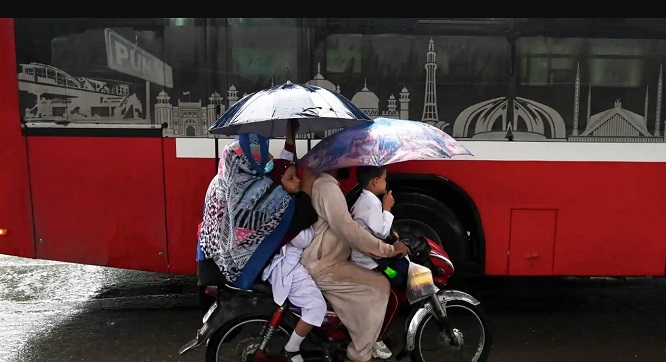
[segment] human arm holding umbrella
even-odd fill
[[[295,135],[298,130],[299,126],[298,121],[294,119],[287,122],[287,126],[286,133],[284,149],[280,152],[279,158],[282,159],[290,160],[295,163],[297,162],[297,159],[295,143]]]

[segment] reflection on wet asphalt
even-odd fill
[[[195,351],[185,356],[178,356],[178,348],[194,336],[200,325],[200,320],[193,278],[123,270],[101,267],[18,258],[0,255],[0,362],[75,361],[203,361],[203,351]]]
[[[193,276],[174,276],[0,256],[0,362],[77,361],[203,361],[204,351],[202,347],[183,356],[178,355],[178,348],[193,337],[201,322]],[[483,282],[471,284],[469,292],[481,300],[492,323],[494,342],[490,361],[518,362],[523,361],[666,361],[666,279],[632,278],[627,280],[568,278],[531,279],[527,278],[486,278]]]

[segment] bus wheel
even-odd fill
[[[416,193],[394,193],[395,204],[391,211],[395,217],[393,228],[400,235],[421,235],[438,242],[445,249],[452,261],[456,270],[455,276],[464,277],[466,268],[468,247],[467,234],[462,224],[453,212],[445,205],[439,201],[427,195]]]

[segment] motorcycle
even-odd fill
[[[422,362],[450,360],[480,362],[487,361],[492,343],[492,336],[486,316],[477,299],[464,292],[447,288],[448,281],[454,275],[454,267],[447,254],[437,242],[421,236],[410,239],[401,239],[408,247],[411,261],[426,267],[432,271],[432,280],[439,290],[410,305],[407,300],[405,290],[392,289],[397,296],[401,306],[407,306],[411,309],[403,330],[401,338],[404,345],[396,357],[397,361],[409,355],[413,361]],[[298,320],[300,309],[288,303],[276,308],[272,300],[270,284],[258,282],[249,290],[242,290],[229,284],[206,287],[206,294],[216,297],[216,301],[202,318],[203,326],[198,330],[195,338],[179,349],[181,355],[206,343],[206,362],[238,360],[243,361],[276,361],[283,360],[280,354]],[[319,361],[336,362],[345,360],[347,345],[351,339],[341,320],[330,307],[321,327],[315,327],[301,347],[301,354],[306,361]],[[466,330],[469,325],[479,328],[476,332]],[[461,315],[468,318],[457,320]],[[451,353],[452,357],[446,357],[446,353]]]

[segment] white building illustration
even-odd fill
[[[351,98],[351,102],[364,112],[369,118],[374,119],[381,117],[400,119],[409,119],[409,91],[404,86],[399,94],[401,98],[397,99],[392,93],[387,101],[385,109],[380,109],[380,101],[376,94],[368,89],[366,80],[362,89]],[[317,64],[317,73],[314,78],[305,84],[318,86],[341,94],[340,87],[325,79],[321,73],[320,63]]]
[[[223,103],[224,99],[219,93],[215,92],[209,97],[209,102],[204,106],[200,100],[195,102],[178,100],[176,105],[171,104],[171,97],[164,90],[158,94],[154,110],[156,124],[166,123],[165,137],[209,137],[208,129],[226,109]],[[363,88],[352,97],[351,101],[372,119],[380,117],[409,119],[409,110],[410,94],[404,86],[397,99],[392,93],[386,103],[386,108],[380,110],[380,102],[378,97],[368,89],[366,83]],[[318,64],[318,71],[314,78],[305,84],[318,86],[335,92],[340,93],[340,87],[325,79],[320,71],[320,64]],[[229,108],[240,99],[236,86],[231,85],[227,97]],[[328,130],[323,136],[336,132],[338,130]],[[309,138],[313,135],[298,135],[299,138]],[[243,97],[247,96],[246,92]]]
[[[554,109],[541,103],[524,98],[518,97],[512,101],[506,97],[500,97],[481,102],[468,107],[459,114],[454,123],[452,135],[455,138],[469,138],[479,140],[505,140],[510,129],[515,141],[566,140],[566,130],[565,123],[561,115]],[[509,120],[507,112],[508,107],[513,107],[513,119]]]
[[[392,94],[390,95],[385,109],[380,109],[380,101],[376,94],[368,89],[366,80],[362,89],[353,96],[350,100],[355,105],[365,114],[372,119],[380,117],[399,119],[409,119],[409,111],[410,93],[404,86],[399,94],[400,98],[398,99]],[[317,86],[339,93],[341,93],[339,85],[335,85],[331,82],[325,79],[321,73],[320,63],[317,64],[317,73],[314,78],[305,84]],[[337,132],[339,130],[335,129],[324,132],[324,136]],[[311,137],[308,135],[301,135],[298,137],[306,138]]]
[[[398,110],[397,100],[393,94],[390,95],[388,101],[386,110],[380,110],[379,105],[380,101],[376,94],[369,90],[366,82],[363,88],[352,97],[350,101],[372,119],[380,117],[399,119],[409,119],[409,93],[406,88],[403,88],[400,94],[400,109]]]
[[[459,114],[454,122],[452,133],[453,138],[485,140],[505,140],[510,133],[515,140],[529,141],[544,140],[566,140],[566,127],[562,116],[554,109],[544,104],[524,98],[510,99],[506,97],[500,97],[483,101],[468,107]],[[434,48],[434,41],[430,39],[426,56],[426,79],[424,105],[422,120],[440,129],[447,127],[449,123],[439,120],[438,113],[436,90],[436,54]],[[508,119],[508,108],[513,107],[513,119]]]
[[[317,63],[317,73],[314,78],[306,83],[307,85],[311,85],[320,87],[335,92],[340,93],[340,87],[335,85],[331,82],[325,79],[321,73],[320,63]]]
[[[167,123],[164,135],[168,137],[209,137],[208,129],[226,109],[222,102],[223,98],[219,93],[213,92],[209,98],[208,104],[202,106],[201,99],[195,102],[178,100],[177,105],[172,105],[168,94],[163,90],[158,94],[154,112],[157,124]],[[228,91],[228,96],[229,106],[231,106],[239,100],[238,93],[235,86],[231,85]]]
[[[190,101],[189,92],[187,101],[178,99],[171,105],[172,97],[163,90],[157,96],[153,107],[146,109],[149,99],[142,102],[127,84],[110,82],[82,77],[75,77],[53,66],[39,63],[19,64],[18,81],[24,107],[23,118],[29,122],[50,122],[63,120],[84,124],[166,124],[165,136],[178,137],[210,137],[208,129],[225,110],[240,99],[239,92],[233,84],[228,88],[226,99],[215,90],[206,100]],[[574,87],[574,98],[571,135],[567,135],[565,121],[560,113],[546,104],[522,97],[501,97],[485,100],[469,106],[458,115],[453,123],[451,135],[458,139],[492,140],[505,141],[509,133],[515,141],[625,142],[665,142],[666,123],[662,128],[663,69],[660,65],[656,91],[651,91],[656,95],[654,120],[648,119],[650,87],[646,86],[642,115],[622,107],[622,99],[614,99],[612,107],[591,115],[592,86],[588,86],[587,92],[581,89],[582,79],[580,65],[577,65]],[[380,100],[366,81],[349,100],[372,119],[383,117],[399,119],[410,119],[410,93],[406,87],[397,88],[386,100]],[[440,129],[447,128],[450,124],[440,119],[438,111],[435,43],[431,37],[426,51],[424,100],[421,120]],[[341,87],[324,78],[318,62],[316,75],[306,83],[341,93]],[[588,104],[581,106],[581,99],[586,94]],[[153,120],[145,119],[154,108]],[[654,122],[654,132],[649,131],[650,122]],[[325,136],[338,130],[330,130],[319,136]],[[313,135],[302,135],[298,137],[309,138]]]
[[[660,67],[657,90],[655,125],[654,136],[649,133],[647,126],[649,103],[649,87],[646,87],[644,112],[642,116],[622,107],[620,98],[615,100],[613,108],[591,115],[591,106],[592,88],[588,86],[586,127],[579,136],[578,114],[580,99],[580,68],[578,67],[575,81],[574,118],[572,134],[568,140],[572,142],[612,142],[645,143],[663,142],[664,138],[660,136],[661,113],[663,80],[662,66]]]
[[[503,97],[483,101],[468,107],[459,114],[454,124],[452,134],[454,138],[482,140],[505,140],[510,132],[516,141],[536,141],[540,140],[582,142],[663,142],[665,138],[660,135],[661,129],[661,114],[663,79],[662,67],[660,68],[657,91],[655,126],[654,135],[650,134],[647,127],[649,88],[646,87],[644,116],[642,116],[622,107],[620,99],[615,100],[613,107],[593,115],[590,114],[592,89],[588,86],[587,105],[587,115],[585,119],[585,130],[580,130],[580,92],[581,80],[580,67],[577,66],[574,88],[574,110],[571,135],[567,138],[564,119],[556,110],[539,102],[519,97],[513,100]],[[508,107],[513,107],[513,120],[507,120]]]
[[[49,65],[39,63],[19,64],[20,69],[18,75],[19,90],[35,96],[35,102],[32,107],[28,107],[23,111],[23,116],[26,121],[47,121],[66,120],[79,123],[117,123],[144,124],[151,122],[146,120],[142,103],[135,94],[131,93],[127,84],[118,84],[110,87],[107,82],[83,77],[74,77],[62,70]]]

